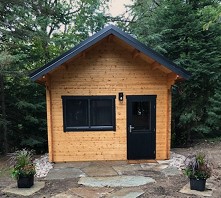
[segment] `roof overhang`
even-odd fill
[[[158,64],[163,66],[179,76],[179,78],[188,79],[190,78],[190,73],[188,72],[184,69],[180,67],[168,59],[155,51],[143,44],[136,39],[121,30],[115,26],[111,25],[110,25],[95,34],[68,51],[61,55],[56,58],[42,67],[36,70],[29,75],[32,81],[37,81],[47,74],[66,62],[84,51],[110,35],[114,35],[115,36],[127,44],[131,46],[136,50],[135,53],[141,53],[146,56],[150,59],[153,60],[158,63]]]

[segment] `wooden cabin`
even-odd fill
[[[177,79],[187,79],[190,77],[189,73],[164,57],[138,41],[134,38],[116,27],[112,25],[105,28],[47,64],[32,73],[30,77],[32,80],[45,85],[46,89],[47,111],[47,125],[48,135],[49,157],[51,162],[83,161],[106,160],[138,160],[155,159],[159,160],[168,159],[170,155],[171,133],[171,87]]]

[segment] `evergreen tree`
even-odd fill
[[[4,69],[0,74],[4,74],[4,82],[3,87],[5,99],[5,106],[1,104],[0,109],[4,111],[5,115],[1,114],[0,123],[0,130],[2,135],[7,134],[7,142],[4,138],[0,139],[1,143],[9,145],[9,152],[17,148],[25,147],[34,148],[39,152],[45,151],[47,144],[46,121],[45,92],[44,87],[30,81],[28,74],[35,69],[43,65],[81,41],[104,26],[106,19],[101,11],[106,8],[104,0],[78,0],[74,1],[58,0],[32,0],[28,1],[16,0],[10,0],[6,1],[0,0],[0,43],[4,45],[4,50],[1,46],[0,51],[1,55],[5,51],[11,52],[9,56],[16,57],[16,61],[10,63],[10,68]],[[3,148],[0,148],[0,152],[3,152]],[[7,123],[4,125],[1,123]]]
[[[213,96],[209,98],[209,100],[211,104],[208,112],[208,116],[207,123],[210,128],[212,128],[215,134],[216,135],[220,135],[221,127],[221,89],[219,86],[219,88],[215,90],[215,94]]]
[[[211,12],[204,12],[208,5],[213,11],[220,5],[220,1],[215,1],[204,0],[200,1],[194,0],[189,1],[173,0],[174,1],[166,0],[159,1],[157,5],[149,7],[151,1],[145,0],[141,1],[137,0],[132,10],[137,20],[130,25],[130,31],[138,37],[142,41],[149,45],[156,50],[169,58],[192,73],[191,79],[185,82],[178,83],[174,86],[173,103],[173,135],[176,143],[183,144],[197,136],[203,136],[207,134],[211,135],[218,126],[220,131],[218,116],[212,117],[218,121],[213,123],[213,126],[207,124],[209,117],[214,110],[212,101],[219,98],[216,85],[220,83],[220,75],[221,69],[220,65],[221,59],[221,28],[220,23],[212,24],[208,30],[204,32],[203,27],[211,18]]]
[[[8,122],[6,114],[6,106],[5,89],[5,85],[4,87],[5,81],[5,70],[9,68],[12,62],[14,61],[15,57],[11,56],[8,52],[4,51],[4,45],[1,45],[2,52],[0,54],[0,128],[2,132],[2,136],[0,136],[0,152],[1,150],[5,153],[7,153],[9,149],[8,140]]]

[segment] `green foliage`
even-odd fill
[[[202,12],[207,13],[210,15],[211,15],[211,17],[209,21],[205,24],[204,24],[203,28],[204,30],[208,30],[211,25],[217,22],[220,23],[221,21],[220,22],[221,14],[221,5],[219,4],[214,10],[214,7],[208,6],[206,6]]]
[[[210,177],[212,172],[212,170],[210,166],[209,167],[209,162],[208,162],[204,153],[199,153],[195,155],[191,155],[186,158],[185,162],[184,162],[186,166],[184,170],[184,174],[190,178],[201,179],[206,179]]]
[[[218,21],[211,24],[208,30],[204,32],[203,27],[214,15],[220,5],[220,0],[210,1],[209,0],[197,1],[164,0],[156,2],[149,0],[137,0],[132,7],[132,12],[134,18],[129,27],[129,31],[137,36],[139,40],[145,43],[175,62],[192,73],[191,79],[185,82],[177,82],[174,88],[173,94],[172,125],[174,142],[174,146],[187,144],[188,142],[197,137],[210,136],[216,131],[220,131],[220,112],[218,106],[221,99],[219,94],[221,77],[220,66],[221,58],[220,54],[221,48],[221,25]]]
[[[207,122],[208,126],[212,128],[214,132],[215,131],[221,131],[221,91],[220,87],[216,89],[215,92],[214,96],[209,98],[210,104],[211,104],[210,107],[208,114],[208,117]]]
[[[40,86],[30,81],[27,77],[23,78],[19,77],[15,77],[7,81],[6,94],[6,98],[10,98],[10,101],[7,102],[7,117],[9,121],[8,126],[8,136],[10,140],[10,143],[12,151],[15,149],[25,147],[32,149],[35,149],[37,153],[41,153],[47,151],[46,117],[45,91],[43,86]],[[16,92],[14,87],[16,86]],[[15,147],[11,146],[14,145]]]
[[[33,150],[21,149],[23,150],[18,150],[11,154],[10,155],[10,164],[13,165],[12,172],[12,174],[11,172],[13,178],[18,179],[19,175],[24,176],[34,175],[36,173],[35,168],[35,167],[33,164]]]
[[[3,76],[4,82],[4,89],[5,107],[6,114],[4,119],[0,112],[0,131],[3,131],[3,122],[6,132],[10,151],[24,147],[35,149],[37,153],[47,152],[46,108],[45,101],[45,91],[44,87],[30,81],[28,74],[37,68],[45,64],[57,56],[61,54],[103,27],[107,20],[103,13],[106,8],[107,1],[101,0],[80,0],[72,1],[60,0],[56,1],[52,0],[34,0],[30,1],[14,0],[9,0],[5,1],[0,1],[0,55],[0,72]],[[0,153],[4,151],[5,140],[0,135]],[[4,67],[1,65],[4,61]]]
[[[207,141],[212,144],[214,143],[221,142],[221,138],[220,133],[218,137],[218,134],[216,137],[208,138],[204,141]]]

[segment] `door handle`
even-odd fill
[[[132,125],[129,125],[129,132],[131,133],[134,128]]]

